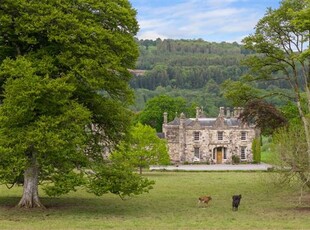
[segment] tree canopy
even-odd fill
[[[255,55],[255,51],[248,49],[243,44],[222,42],[218,43],[205,41],[201,39],[191,40],[179,39],[147,40],[137,40],[139,47],[140,55],[136,65],[137,70],[132,71],[134,76],[130,82],[130,84],[135,91],[136,98],[135,105],[131,108],[136,111],[144,110],[146,101],[158,95],[163,94],[173,97],[183,97],[189,104],[194,103],[203,108],[207,116],[216,116],[218,111],[218,107],[224,106],[231,107],[235,102],[223,97],[221,85],[227,81],[237,81],[244,75],[248,73],[248,66],[240,64],[243,59]],[[279,81],[267,82],[260,81],[254,82],[249,86],[264,90],[272,96],[268,101],[278,105],[284,105],[286,102],[281,101],[282,92],[290,88],[289,84],[285,81],[277,80]],[[245,97],[240,97],[241,103],[236,100],[239,105],[244,106],[244,98],[250,96],[249,91],[245,91]],[[231,85],[224,84],[228,86],[226,92],[230,93]],[[241,87],[246,90],[245,85]]]
[[[248,101],[245,105],[244,110],[240,116],[241,119],[245,122],[255,123],[256,127],[260,128],[263,135],[269,135],[271,134],[278,128],[284,126],[286,126],[288,122],[284,115],[276,107],[271,104],[266,102],[267,101],[256,99],[255,99]]]
[[[202,39],[194,40],[189,40],[157,39],[156,41],[144,40],[137,41],[139,45],[140,54],[136,68],[146,70],[144,76],[135,76],[131,82],[131,86],[135,88],[144,88],[152,90],[159,86],[163,87],[170,86],[174,88],[187,89],[199,89],[205,86],[211,79],[219,84],[228,78],[234,79],[238,79],[240,75],[245,74],[245,69],[239,65],[240,60],[249,52],[242,46],[236,43],[218,43],[203,41]]]
[[[100,166],[103,162],[102,155],[103,148],[113,146],[125,136],[130,125],[130,113],[127,107],[132,101],[133,94],[128,85],[131,75],[128,70],[134,67],[139,52],[134,37],[138,30],[135,11],[127,0],[90,1],[54,0],[45,1],[2,0],[0,6],[0,89],[1,93],[0,120],[0,183],[13,184],[24,174],[24,194],[18,206],[23,207],[41,207],[38,194],[38,184],[43,181],[47,184],[43,187],[48,195],[60,195],[75,189],[76,186],[85,185],[94,189],[88,189],[94,192],[100,173]],[[135,183],[126,194],[147,189],[147,183]],[[99,176],[96,178],[87,174],[89,170]],[[115,187],[106,189],[105,192],[115,192]],[[111,165],[111,170],[122,168]],[[100,165],[93,165],[94,161]],[[120,185],[119,190],[124,189]]]
[[[166,139],[160,139],[157,135],[156,130],[149,126],[139,123],[133,127],[130,133],[131,134],[129,140],[125,142],[123,142],[118,146],[117,150],[113,152],[111,156],[113,160],[119,162],[126,163],[134,167],[138,167],[140,171],[140,174],[142,174],[142,169],[150,166],[151,165],[160,164],[162,165],[170,163],[167,147]]]
[[[150,126],[156,129],[157,133],[162,131],[163,117],[164,112],[168,112],[168,120],[172,120],[175,118],[176,114],[179,114],[183,112],[186,114],[190,115],[196,112],[194,108],[190,109],[192,107],[196,107],[194,106],[187,106],[187,104],[185,100],[181,97],[173,98],[169,96],[163,95],[159,95],[147,101],[145,109],[138,115],[138,120],[143,124],[149,125]]]
[[[258,55],[253,55],[246,59],[245,63],[249,68],[251,76],[250,81],[258,81],[273,82],[278,81],[285,82],[290,86],[290,90],[285,96],[293,101],[297,108],[304,138],[299,141],[305,140],[306,144],[305,152],[308,154],[303,155],[307,167],[303,164],[295,164],[297,161],[292,160],[290,157],[296,154],[291,154],[287,157],[291,159],[288,163],[293,168],[299,172],[298,174],[301,181],[309,186],[310,174],[310,128],[309,123],[310,101],[310,96],[309,45],[309,27],[305,26],[309,24],[310,16],[309,12],[310,4],[310,0],[282,0],[278,9],[268,9],[264,17],[257,23],[254,34],[248,36],[243,41],[246,48],[255,51]],[[304,94],[306,99],[304,104],[303,99]],[[288,138],[284,134],[282,138]],[[291,135],[296,135],[293,131]],[[281,141],[276,142],[281,144]],[[293,147],[291,150],[295,151]]]

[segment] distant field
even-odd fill
[[[298,192],[292,188],[280,188],[273,185],[275,173],[256,172],[147,172],[146,176],[156,181],[155,187],[149,194],[145,194],[122,201],[119,197],[109,194],[99,198],[82,190],[59,198],[42,198],[43,203],[47,206],[47,210],[21,210],[13,208],[18,201],[22,191],[21,187],[7,190],[5,186],[0,186],[0,229],[116,229],[254,229],[310,229],[310,195],[304,197],[304,201],[308,205],[298,206]],[[242,194],[241,206],[238,212],[232,212],[231,207],[231,198],[232,194]],[[213,199],[207,208],[197,207],[197,197],[208,193]]]

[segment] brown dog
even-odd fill
[[[208,205],[209,201],[212,200],[211,196],[202,196],[198,198],[198,204],[201,204]]]

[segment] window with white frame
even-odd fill
[[[194,140],[199,140],[200,138],[200,133],[198,132],[194,132]]]
[[[217,132],[218,136],[218,140],[223,140],[223,131],[219,131]]]
[[[199,159],[200,159],[200,151],[199,147],[194,147],[194,156]]]
[[[244,131],[242,131],[241,134],[241,140],[246,140],[247,138],[247,133]]]
[[[241,160],[245,160],[246,158],[246,147],[242,146],[241,149],[240,156]]]

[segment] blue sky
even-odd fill
[[[241,42],[242,38],[254,32],[254,28],[259,19],[263,17],[268,7],[275,9],[279,7],[279,0],[129,0],[138,13],[137,18],[140,26],[140,30],[137,36],[140,39],[155,39],[159,37],[163,39],[167,38],[176,39],[197,39],[201,38],[207,41],[216,42]]]

